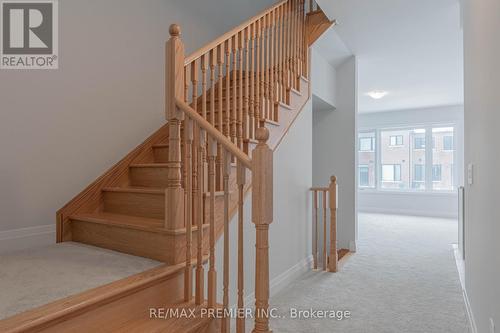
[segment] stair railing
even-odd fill
[[[224,234],[223,297],[222,307],[227,310],[229,306],[229,180],[233,159],[236,163],[238,192],[238,305],[239,313],[244,313],[243,308],[243,202],[246,170],[250,171],[252,179],[252,220],[256,229],[255,301],[255,325],[254,332],[269,332],[269,280],[268,235],[273,216],[272,159],[272,151],[266,143],[269,137],[269,131],[263,127],[256,128],[255,135],[258,142],[250,157],[225,133],[215,126],[213,108],[211,116],[207,118],[206,109],[200,114],[196,109],[196,97],[190,105],[186,100],[186,69],[184,55],[184,47],[180,37],[180,28],[173,24],[170,28],[171,39],[166,43],[166,110],[169,127],[169,145],[168,186],[166,190],[167,215],[165,223],[167,229],[177,228],[181,225],[186,225],[186,254],[185,301],[191,301],[193,287],[192,282],[191,254],[193,224],[196,228],[197,246],[196,252],[195,303],[201,305],[204,301],[203,237],[203,190],[208,189],[210,201],[208,205],[209,217],[209,262],[207,300],[207,307],[217,308],[216,291],[217,272],[215,266],[215,253],[216,231],[215,220],[216,158],[222,160],[222,187],[224,195]],[[229,332],[229,316],[222,316],[222,332]],[[244,332],[244,317],[237,318],[237,332]],[[206,98],[205,79],[202,79],[202,100]],[[184,133],[184,159],[181,150],[181,129]],[[211,70],[212,92],[214,85],[213,65]],[[196,71],[192,71],[190,76],[196,81]],[[207,64],[203,56],[201,64]],[[197,91],[192,91],[193,96],[197,96]],[[213,107],[214,93],[211,97]],[[193,184],[197,185],[195,192]]]
[[[337,180],[335,176],[331,176],[329,187],[314,187],[310,189],[313,196],[313,223],[312,227],[313,231],[312,247],[313,261],[313,268],[318,270],[319,264],[318,257],[319,237],[320,229],[319,231],[318,215],[321,207],[322,215],[323,236],[322,245],[323,252],[322,255],[323,260],[322,269],[331,272],[337,272],[338,270],[337,226],[337,219],[338,193]],[[327,214],[328,207],[330,211],[329,238],[329,247],[327,237],[328,233]]]
[[[195,304],[202,305],[205,301],[205,274],[203,262],[208,253],[207,293],[206,307],[217,308],[217,274],[215,262],[215,246],[218,232],[214,218],[221,208],[216,211],[216,192],[223,194],[223,287],[222,308],[227,310],[229,306],[229,238],[230,200],[236,200],[238,209],[238,257],[237,314],[244,313],[243,214],[244,193],[252,183],[252,220],[256,229],[255,295],[254,332],[269,332],[269,227],[273,218],[273,153],[266,143],[270,133],[264,126],[266,121],[278,121],[278,104],[290,104],[290,90],[300,90],[301,77],[308,77],[309,51],[306,35],[306,0],[284,0],[247,21],[185,58],[179,25],[170,26],[170,38],[166,45],[166,113],[169,131],[168,184],[166,191],[166,212],[165,227],[170,230],[182,228],[186,230],[186,260],[184,298],[189,302],[194,295]],[[236,328],[237,333],[245,332],[245,317],[237,315]],[[230,319],[225,315],[221,322],[222,332],[230,332]],[[230,182],[237,182],[237,198],[231,195],[229,189]],[[204,225],[208,225],[209,245],[203,243]],[[194,289],[192,271],[195,265]],[[230,171],[236,167],[236,175]]]

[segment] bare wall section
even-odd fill
[[[313,113],[313,185],[318,186],[324,186],[328,184],[331,175],[337,176],[339,189],[338,230],[339,247],[355,250],[355,242],[357,237],[356,190],[356,175],[355,171],[356,159],[355,149],[356,145],[357,91],[357,76],[356,59],[354,56],[336,68],[336,109],[315,109]]]

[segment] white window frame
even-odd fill
[[[358,151],[361,152],[373,152],[375,151],[375,147],[374,140],[375,142],[375,137],[368,136],[364,137],[359,137],[358,135],[358,146],[359,144]],[[371,147],[370,150],[362,150],[361,147],[361,140],[364,139],[369,139],[371,143],[370,146]]]
[[[404,136],[402,135],[390,135],[389,138],[389,146],[392,147],[399,147],[404,146]],[[392,139],[395,138],[395,144],[392,143]],[[401,143],[398,143],[398,138],[401,138]]]

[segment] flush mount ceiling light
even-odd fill
[[[388,93],[387,91],[377,90],[373,90],[375,91],[371,91],[366,94],[367,95],[372,98],[377,100],[382,98],[386,96]]]

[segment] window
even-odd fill
[[[425,180],[425,165],[421,164],[415,164],[414,167],[414,174],[413,181],[416,182],[424,182]]]
[[[389,145],[392,146],[402,146],[403,144],[403,135],[393,135],[395,136],[390,136],[390,140]]]
[[[425,135],[423,136],[416,136],[414,139],[414,149],[425,149]]]
[[[358,132],[358,187],[363,190],[368,188],[378,190],[405,191],[453,191],[455,187],[456,170],[454,163],[454,126],[435,126],[430,125],[423,127],[392,129],[380,129]]]
[[[382,168],[382,179],[383,181],[387,181],[394,182],[401,181],[401,165],[397,165],[396,164],[392,165],[383,165]]]
[[[433,182],[437,182],[441,181],[442,178],[441,175],[442,166],[439,164],[435,165],[433,165],[432,170],[432,178]]]
[[[432,190],[442,190],[451,191],[455,189],[454,172],[454,127],[434,127],[432,130],[433,139],[436,141],[436,145],[432,153],[432,162],[433,166],[432,179]]]
[[[376,132],[371,131],[369,132],[360,132],[358,135],[359,150],[358,154],[359,172],[359,179],[358,183],[359,187],[363,189],[376,187],[376,152],[375,154],[376,146]]]
[[[363,137],[359,138],[359,151],[365,151],[369,152],[370,151],[374,151],[374,137]]]
[[[369,175],[369,167],[366,165],[360,165],[359,168],[359,186],[362,187],[368,187],[370,186]]]
[[[447,135],[445,136],[443,136],[443,150],[448,151],[453,151],[453,136]]]

